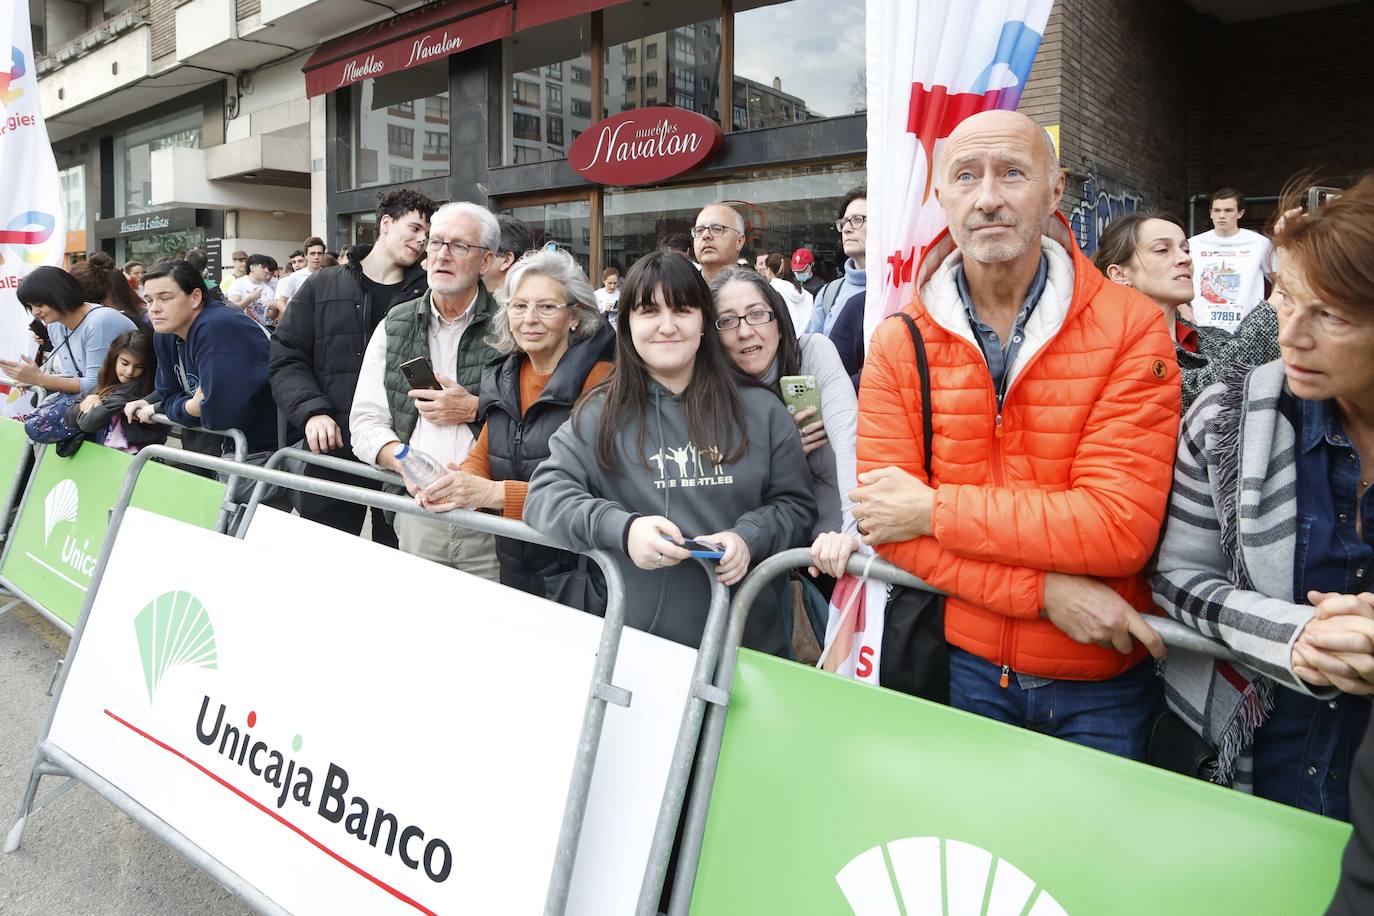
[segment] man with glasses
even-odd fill
[[[319,270],[295,294],[271,341],[270,382],[282,421],[281,441],[284,446],[303,439],[310,451],[352,459],[348,421],[366,343],[390,307],[422,295],[428,284],[423,266],[424,245],[435,204],[429,197],[411,190],[397,190],[379,197],[376,244],[352,246],[349,263]],[[365,506],[299,493],[296,506],[302,517],[360,535],[368,510]],[[380,511],[372,512],[372,540],[396,547],[396,535]],[[307,466],[308,476],[368,486],[363,479]],[[307,253],[324,247],[307,244]]]
[[[725,203],[713,203],[701,210],[691,231],[696,259],[700,265],[704,279],[709,283],[722,269],[735,266],[743,247],[745,226],[743,216]]]
[[[481,426],[476,420],[482,368],[499,354],[486,340],[495,301],[480,279],[492,266],[500,241],[499,223],[491,212],[473,203],[459,202],[444,205],[434,212],[425,249],[429,291],[419,298],[393,308],[377,328],[366,348],[350,415],[353,451],[359,460],[400,473],[396,452],[407,444],[455,470],[472,449]],[[499,572],[493,536],[410,514],[398,514],[394,522],[401,550],[496,582]],[[400,367],[422,356],[428,360],[439,388],[414,388]],[[412,495],[430,481],[405,481]]]
[[[841,202],[834,227],[841,237],[843,251],[846,257],[842,276],[822,287],[815,297],[815,309],[807,331],[832,336],[836,324],[853,298],[866,291],[866,227],[867,215],[866,188],[860,187],[849,191]]]

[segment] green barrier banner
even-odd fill
[[[18,470],[26,450],[32,448],[22,423],[9,418],[0,418],[0,488],[8,488]]]
[[[829,914],[836,916],[915,916],[919,914],[1128,916],[1236,913],[1288,916],[1324,913],[1336,884],[1349,825],[1075,745],[744,650],[739,657],[691,912],[699,916],[728,913]]]
[[[42,452],[0,574],[55,616],[75,627],[108,526],[109,513],[116,501],[133,456],[87,442],[70,458],[61,458],[50,448]],[[150,463],[141,474],[131,505],[203,528],[213,529],[225,491],[224,484],[168,466]]]

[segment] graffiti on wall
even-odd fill
[[[1070,212],[1069,221],[1079,247],[1086,255],[1091,256],[1096,253],[1102,232],[1113,219],[1140,209],[1143,198],[1139,193],[1115,181],[1090,173],[1084,182],[1082,201]]]

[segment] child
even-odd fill
[[[148,444],[160,444],[166,440],[169,430],[159,424],[147,424],[125,420],[123,408],[129,402],[145,398],[153,391],[156,368],[156,360],[151,335],[143,330],[123,332],[112,341],[99,373],[96,391],[69,409],[67,423],[82,430],[88,440],[133,454]]]

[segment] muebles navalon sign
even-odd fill
[[[624,112],[602,120],[582,132],[569,148],[568,162],[578,174],[599,184],[617,186],[653,184],[686,172],[709,161],[723,145],[724,135],[720,124],[705,116],[681,108],[651,107]]]
[[[1333,893],[1349,825],[951,709],[744,651],[740,651],[691,909],[698,916],[726,913],[805,913],[809,916],[893,916],[919,914],[1182,916],[1227,913],[1281,916],[1322,913]]]

